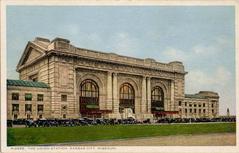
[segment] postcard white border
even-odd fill
[[[170,1],[166,0],[148,0],[150,1],[142,0],[101,0],[103,1],[95,0],[32,0],[2,0],[0,4],[1,10],[1,57],[1,94],[0,93],[1,101],[1,152],[70,152],[134,152],[193,152],[197,153],[202,152],[216,152],[220,153],[225,152],[239,152],[239,143],[238,141],[239,135],[237,131],[237,145],[235,146],[202,146],[198,147],[192,146],[165,146],[141,147],[137,146],[127,147],[118,147],[114,146],[110,147],[106,150],[102,150],[96,146],[92,147],[88,147],[78,146],[78,149],[72,149],[72,147],[55,146],[49,147],[7,147],[6,144],[6,79],[6,5],[22,5],[35,6],[39,5],[44,6],[91,6],[95,5],[100,6],[129,6],[144,6],[148,5],[169,6],[226,6],[235,6],[235,26],[236,32],[235,36],[236,46],[236,85],[236,106],[237,128],[236,130],[239,131],[238,119],[239,97],[239,92],[238,87],[239,87],[238,54],[238,38],[239,22],[238,18],[239,10],[238,12],[239,1],[235,0],[200,0],[202,1],[194,0],[174,0]]]

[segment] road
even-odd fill
[[[236,133],[217,133],[213,134],[209,134],[193,135],[188,135],[168,136],[163,136],[144,138],[123,139],[117,140],[107,140],[103,141],[87,142],[76,142],[72,143],[56,144],[54,145],[69,146],[67,145],[74,146],[231,146],[236,145]]]

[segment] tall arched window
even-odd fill
[[[122,113],[125,107],[126,108],[131,108],[133,111],[134,113],[135,105],[134,103],[135,99],[135,95],[133,87],[128,83],[125,83],[121,85],[120,88],[120,98],[119,111]]]
[[[98,97],[99,95],[99,90],[97,84],[92,80],[84,80],[81,84],[81,97]]]
[[[163,111],[164,109],[164,94],[162,88],[158,86],[157,86],[153,88],[151,95],[151,110],[152,112],[159,111]]]
[[[87,114],[88,114],[93,111],[99,110],[99,89],[97,83],[92,80],[88,79],[83,81],[82,82],[80,86],[80,111],[82,115]]]

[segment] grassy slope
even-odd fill
[[[236,132],[236,123],[214,123],[212,124],[190,124],[184,125],[186,124],[160,125],[127,125],[105,126],[97,126],[63,127],[37,128],[8,128],[7,132],[8,136],[8,145],[20,145],[41,144],[53,143],[74,142],[86,141],[103,140],[111,139],[130,138],[142,137],[159,136],[175,135],[184,134],[196,134],[211,133],[232,132]]]

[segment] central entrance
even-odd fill
[[[101,114],[99,110],[99,88],[97,84],[92,80],[88,79],[83,81],[82,82],[80,86],[80,112],[83,118],[84,117],[91,117],[89,118],[101,117]]]
[[[135,93],[133,88],[131,84],[127,83],[125,83],[120,86],[120,92],[119,107],[119,111],[120,113],[124,113],[125,110],[132,110],[133,113],[135,113]]]
[[[151,112],[156,115],[154,116],[157,118],[161,118],[165,116],[164,111],[164,94],[162,88],[158,86],[157,86],[154,88],[153,89],[151,93]]]

